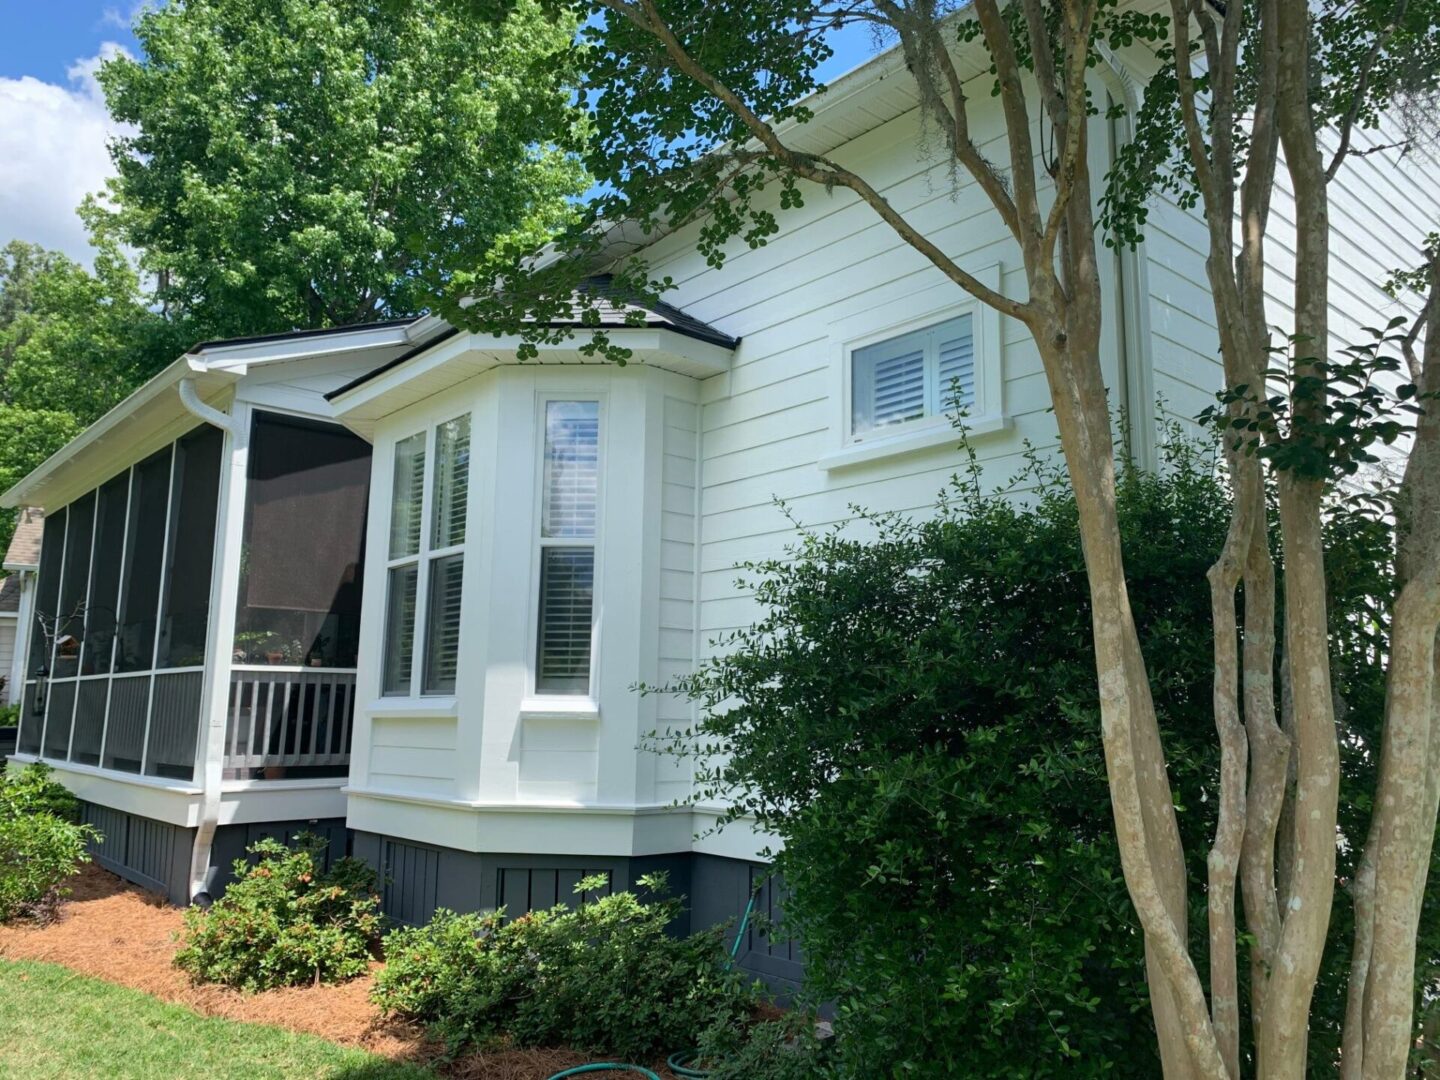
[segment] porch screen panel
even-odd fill
[[[93,491],[72,502],[68,509],[67,536],[55,628],[55,658],[52,678],[71,678],[78,673],[80,648],[84,632],[91,546],[96,499]]]
[[[136,773],[140,773],[145,734],[145,726],[151,687],[151,677],[145,676],[114,677],[111,681],[111,696],[105,738],[103,768]]]
[[[79,682],[73,732],[71,742],[70,760],[77,763],[94,766],[99,765],[105,710],[110,681],[103,679],[85,679]]]
[[[86,613],[85,641],[82,656],[82,674],[100,674],[110,671],[113,644],[118,626],[118,593],[121,580],[129,481],[128,471],[109,481],[99,489],[90,592]]]
[[[121,672],[146,671],[153,666],[156,620],[163,561],[172,449],[168,446],[135,466],[130,497],[129,525],[122,576],[123,590],[120,606],[119,636],[115,670]]]
[[[236,645],[248,663],[274,663],[347,668],[356,666],[371,452],[369,444],[339,426],[260,412],[254,422],[250,449],[245,538]]]
[[[58,613],[58,599],[66,520],[66,511],[62,509],[47,516],[44,521],[42,543],[35,603],[35,616],[30,645],[30,658],[28,676],[33,676],[37,668],[44,667],[48,671],[51,659],[50,650],[54,621]]]
[[[202,696],[204,673],[199,671],[160,673],[155,676],[145,766],[146,775],[172,779],[193,780]]]
[[[191,432],[175,444],[175,461],[168,555],[168,571],[164,580],[164,601],[156,668],[193,667],[204,663],[211,582],[223,432],[207,424]]]
[[[38,670],[44,669],[48,675],[51,661],[50,646],[58,602],[66,513],[61,510],[46,516],[44,521],[34,614],[32,625],[27,679],[34,678]],[[44,719],[43,701],[36,686],[26,688],[17,739],[17,750],[24,753],[39,753]]]
[[[50,688],[42,757],[63,762],[67,757],[77,683],[72,680],[52,684]]]

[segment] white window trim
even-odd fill
[[[1007,429],[1012,425],[1003,405],[1003,345],[1001,316],[995,309],[969,297],[956,298],[957,287],[949,282],[909,297],[903,305],[887,305],[850,316],[833,325],[829,337],[832,365],[832,399],[836,406],[831,430],[839,434],[833,449],[821,456],[816,465],[824,472],[959,442],[948,414],[932,415],[859,433],[853,431],[853,357],[854,351],[970,314],[975,362],[974,403],[966,418],[966,430],[972,438]],[[999,291],[1003,267],[998,261],[971,271],[979,282]]]
[[[602,553],[607,509],[606,484],[607,443],[609,435],[608,395],[601,391],[547,390],[536,392],[532,457],[534,471],[532,513],[530,529],[531,570],[529,580],[526,680],[521,712],[525,717],[574,718],[598,718],[598,673],[600,669]],[[545,546],[590,546],[594,553],[592,576],[593,583],[589,683],[586,693],[564,694],[538,691],[541,553]],[[544,457],[546,434],[546,408],[549,402],[594,402],[598,405],[597,478],[597,509],[595,535],[587,542],[541,537],[544,493]]]
[[[475,456],[473,452],[474,425],[473,412],[466,410],[397,437],[389,446],[390,489],[384,531],[386,554],[381,628],[380,701],[386,704],[410,700],[431,703],[455,698],[455,692],[425,693],[423,683],[428,651],[428,595],[432,567],[437,560],[453,555],[462,556],[462,576],[467,568],[464,556],[470,536],[469,499],[466,505],[466,542],[432,549],[433,535],[434,476],[436,468],[439,430],[444,424],[464,418],[470,419],[472,445],[468,463],[467,492],[474,479]],[[389,547],[394,517],[394,483],[398,446],[419,433],[425,436],[419,544],[414,554],[390,557]],[[407,690],[386,692],[385,685],[389,631],[389,593],[392,569],[411,565],[416,566],[416,597],[413,618],[409,684]],[[461,634],[465,631],[462,617]]]

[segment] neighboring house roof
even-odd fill
[[[651,302],[624,297],[614,285],[612,274],[603,274],[586,278],[579,289],[600,298],[594,308],[601,328],[612,330],[642,328],[666,330],[732,350],[740,343],[737,339],[663,301]],[[448,326],[444,330],[412,349],[326,395],[327,400],[333,400],[363,385],[455,335],[459,330]],[[568,327],[580,329],[584,326],[578,309],[572,318],[545,323],[547,328],[560,329]]]
[[[38,568],[43,534],[43,510],[31,507],[21,509],[12,539],[3,559],[3,568],[12,571],[34,570]],[[11,578],[18,583],[18,578]]]
[[[11,573],[0,581],[0,618],[10,617],[18,615],[20,605],[21,587],[21,574]]]

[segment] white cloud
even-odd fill
[[[108,41],[96,56],[78,61],[67,70],[69,86],[54,85],[31,77],[0,78],[0,245],[15,237],[58,249],[75,258],[89,263],[91,249],[76,210],[86,194],[100,192],[113,171],[106,141],[124,128],[110,119],[95,75],[102,61],[126,50]]]

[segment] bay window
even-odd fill
[[[599,402],[551,400],[544,404],[544,439],[541,474],[538,605],[535,687],[538,694],[583,695],[590,691],[596,541],[599,499]]]
[[[387,573],[387,591],[382,692],[387,695],[453,695],[458,667],[460,616],[470,461],[470,418],[467,414],[403,439],[395,445]],[[420,634],[420,656],[417,663],[417,628]]]

